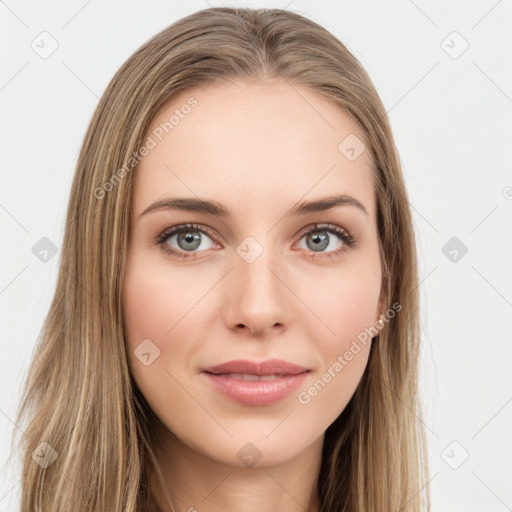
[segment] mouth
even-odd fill
[[[266,376],[279,376],[296,375],[309,370],[307,367],[301,366],[284,360],[276,359],[270,359],[262,362],[256,362],[248,360],[236,360],[230,361],[214,366],[203,368],[201,371],[217,375],[221,374],[240,375],[246,375],[259,377]]]
[[[218,374],[207,372],[212,375],[221,376],[237,380],[249,382],[258,381],[272,381],[280,378],[293,376],[291,374],[281,374],[263,375],[259,375],[240,373],[224,373]]]
[[[258,363],[247,361],[233,361],[205,369],[201,372],[217,392],[232,400],[247,406],[264,406],[273,404],[281,401],[288,396],[302,384],[311,370],[285,361],[278,360],[265,361],[267,362]]]

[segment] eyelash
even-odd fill
[[[212,231],[204,226],[193,224],[181,224],[165,230],[155,240],[156,244],[161,246],[164,252],[173,257],[182,259],[186,258],[195,259],[197,253],[182,251],[178,251],[172,248],[165,242],[173,235],[185,232],[192,232],[197,231],[206,234],[215,241],[215,236]],[[356,240],[349,232],[342,228],[333,224],[314,224],[313,228],[305,228],[300,233],[300,239],[311,233],[320,232],[324,232],[333,233],[339,236],[343,242],[342,246],[336,250],[325,253],[314,253],[312,260],[320,254],[320,259],[325,258],[329,259],[340,256],[352,248],[356,246]]]

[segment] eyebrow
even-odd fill
[[[192,198],[165,198],[151,204],[140,214],[139,218],[153,211],[171,209],[196,212],[201,213],[208,214],[224,218],[230,218],[233,216],[231,211],[226,207],[218,202],[207,200]],[[303,201],[292,208],[287,214],[295,216],[309,214],[332,209],[336,207],[347,205],[353,206],[360,210],[366,215],[369,213],[363,204],[353,197],[345,194],[340,194],[310,201]]]

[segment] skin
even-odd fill
[[[215,81],[206,88],[186,90],[163,107],[151,124],[147,136],[193,95],[199,103],[142,160],[135,171],[127,261],[123,291],[123,311],[131,369],[134,379],[160,422],[155,447],[167,483],[182,510],[215,511],[246,511],[318,511],[316,488],[325,429],[340,415],[355,391],[366,367],[371,344],[367,343],[307,405],[299,402],[297,396],[318,380],[366,327],[374,326],[383,310],[375,199],[369,150],[351,162],[337,149],[340,142],[351,133],[364,140],[363,133],[347,113],[310,89],[278,79],[261,79],[245,82]],[[265,360],[271,358],[284,359],[311,369],[301,388],[276,404],[255,407],[240,404],[218,393],[200,372],[202,368],[235,359]],[[188,197],[215,200],[234,212],[233,218],[223,219],[210,214],[163,209],[139,216],[151,203],[167,197]],[[189,260],[169,256],[155,241],[166,228],[191,222],[210,228],[216,239],[200,232],[201,245],[190,253],[173,235],[164,243],[189,256]],[[329,259],[325,253],[334,253],[344,242],[335,233],[329,233],[329,246],[317,253],[306,235],[297,234],[303,228],[314,227],[314,223],[331,223],[348,231],[357,241],[356,246]],[[334,193],[350,194],[365,206],[367,214],[350,204],[301,216],[285,215],[297,202],[330,196]],[[263,253],[250,264],[235,250],[250,235],[263,247]],[[133,352],[147,338],[160,350],[159,356],[146,367]],[[250,441],[262,457],[249,468],[236,455]],[[161,510],[170,510],[159,487],[155,491]]]

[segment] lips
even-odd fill
[[[221,375],[233,379],[251,382],[252,381],[269,381],[274,380],[278,378],[286,376],[282,374],[262,375],[251,374],[241,373],[223,373],[221,374],[211,374],[214,375]]]
[[[216,390],[225,396],[246,406],[266,406],[280,401],[289,395],[301,385],[309,373],[310,369],[285,361],[273,359],[259,363],[248,361],[238,360],[203,369],[202,373]]]
[[[283,360],[275,359],[271,359],[260,363],[244,360],[237,360],[231,361],[215,366],[205,368],[201,371],[217,375],[226,374],[238,374],[261,377],[264,376],[279,376],[296,375],[307,371],[309,369]]]

